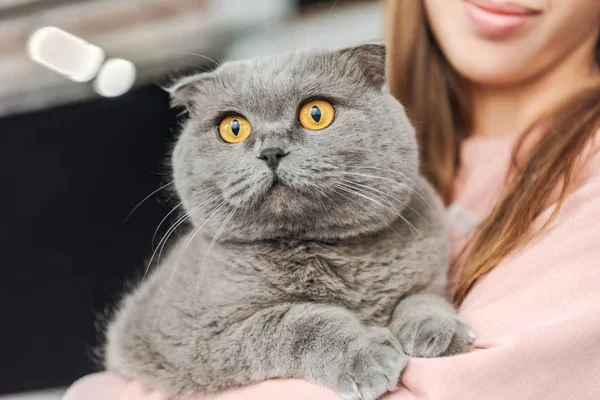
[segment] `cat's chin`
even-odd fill
[[[266,211],[274,216],[284,216],[301,215],[305,209],[302,205],[301,197],[298,192],[278,180],[274,180],[271,186],[262,198],[262,208]]]

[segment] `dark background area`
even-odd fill
[[[119,299],[126,285],[142,275],[153,248],[152,237],[157,226],[176,203],[167,190],[160,191],[141,204],[125,223],[125,218],[141,200],[170,180],[166,160],[177,129],[176,110],[169,110],[168,94],[153,84],[132,91],[116,99],[98,99],[0,119],[0,269],[0,395],[48,388],[65,387],[82,376],[101,369],[94,352],[102,343],[102,329],[98,324]],[[298,10],[323,9],[329,13],[332,8],[356,0],[297,0]],[[174,213],[161,230],[163,234],[175,217]]]
[[[167,94],[154,85],[138,89],[116,99],[101,99],[23,115],[0,119],[0,173],[2,178],[0,246],[1,251],[0,300],[0,394],[63,386],[96,369],[92,350],[102,341],[95,324],[106,309],[115,304],[126,283],[142,273],[152,248],[152,236],[156,227],[169,210],[169,192],[163,190],[139,206],[127,221],[122,222],[140,200],[169,180],[164,161],[176,127],[174,110],[169,110]]]

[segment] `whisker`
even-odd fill
[[[334,188],[334,193],[340,196],[345,198],[350,201],[358,205],[360,205],[357,201],[336,190]],[[405,239],[402,235],[400,235],[389,223],[387,224],[386,224],[388,228],[392,230],[404,243]],[[335,182],[335,184],[338,184],[340,182]]]
[[[357,195],[375,203],[393,212],[400,218],[417,233],[421,235],[420,231],[409,221],[401,214],[396,211],[398,210],[395,210],[387,206],[368,196],[355,190],[350,190],[342,186],[336,186],[340,189],[345,191],[351,194]]]
[[[150,259],[147,265],[142,281],[145,279],[159,248],[160,248],[160,252],[158,253],[157,264],[159,264],[162,253],[166,243],[173,232],[194,213],[198,211],[205,206],[218,198],[218,196],[216,196],[211,199],[195,207],[191,210],[176,220],[161,239],[154,250]]]
[[[414,188],[401,182],[399,182],[393,179],[376,175],[352,172],[343,172],[344,174],[358,176],[367,178],[384,180],[390,182],[394,183],[397,185],[403,185],[411,191],[421,199],[428,207],[432,207],[430,203]],[[407,177],[402,177],[414,185],[414,182]]]
[[[336,203],[335,202],[325,191],[322,185],[313,183],[314,182],[319,182],[319,180],[317,176],[307,171],[303,171],[301,172],[310,178],[311,178],[312,182],[309,184],[311,188],[315,190],[315,191],[319,196],[320,197],[324,197],[332,203]],[[326,205],[325,202],[320,199],[319,200],[324,209]]]
[[[350,189],[357,190],[361,188],[366,188],[376,192],[382,194],[386,194],[378,190],[367,185],[356,183],[358,182],[349,181],[345,181],[347,182],[340,182],[339,184],[343,185]],[[375,193],[369,193],[371,194],[379,199],[379,200],[384,201],[391,207],[393,207],[396,212],[399,212],[391,201],[387,198],[378,197]]]
[[[195,229],[186,242],[183,248],[180,253],[177,261],[176,266],[177,267],[181,261],[185,252],[195,237],[206,224],[226,203],[225,201],[221,201],[221,202],[206,219],[206,220]]]
[[[396,213],[398,212],[398,211],[391,208],[391,207],[387,206],[363,193],[359,192],[356,188],[349,188],[342,185],[344,184],[339,183],[337,187],[340,189],[344,190],[349,193],[357,195],[377,204]]]
[[[334,188],[334,193],[356,204],[360,206],[363,206],[360,203],[353,199],[338,191]]]
[[[180,207],[181,207],[182,203],[183,202],[179,202],[172,210],[170,210],[160,222],[155,230],[151,240],[151,244],[153,245],[159,230],[162,225],[168,218],[168,217]]]
[[[331,203],[335,205],[335,203],[336,203],[334,199],[332,199],[330,195],[326,193],[327,192],[320,187],[316,186],[315,187],[315,191],[321,196],[319,197],[323,197]],[[319,199],[324,210],[325,209],[326,210],[327,205],[324,200],[323,202],[321,199]]]
[[[414,189],[418,186],[416,182],[403,172],[398,170],[394,170],[390,168],[379,167],[369,166],[364,166],[361,168],[368,170],[374,170],[385,171],[397,176],[401,179],[411,184],[412,185],[408,188],[412,191],[429,207],[432,207],[423,196],[418,192]]]
[[[358,186],[363,187],[369,190],[374,191],[384,196],[389,199],[393,200],[401,204],[409,209],[419,216],[423,221],[429,225],[430,225],[430,222],[411,206],[407,203],[387,193],[370,186],[365,184],[360,184],[356,182],[350,182],[353,184]]]
[[[401,235],[393,228],[391,224],[387,224],[387,227],[391,230],[403,241],[405,241],[405,238]]]
[[[153,235],[151,244],[154,244],[155,239],[160,227],[169,216],[171,214],[178,208],[182,206],[184,202],[180,202],[177,206],[170,211],[161,221],[157,227]],[[206,192],[215,188],[215,186],[210,186],[201,191],[196,193],[198,195]]]
[[[179,219],[176,223],[176,225],[172,226],[169,231],[164,236],[172,235],[177,228],[178,227],[196,212],[203,208],[207,206],[214,201],[219,199],[220,195],[215,195],[210,199],[193,208],[187,215],[187,217]],[[159,264],[161,259],[162,253],[166,244],[168,240],[168,237],[166,237],[166,240],[163,240],[162,246],[158,254],[157,263]],[[159,244],[158,246],[160,246],[160,242]]]
[[[184,52],[184,54],[192,55],[195,56],[203,58],[209,61],[213,62],[216,67],[219,67],[221,64],[212,58],[205,55],[200,54],[191,52]]]
[[[151,197],[158,192],[173,184],[174,182],[175,181],[171,181],[155,190],[148,195],[136,205],[123,221],[124,224],[139,207],[142,204]]]
[[[158,317],[161,315],[165,300],[167,292],[169,288],[184,254],[188,247],[195,237],[201,230],[205,225],[226,203],[225,201],[222,201],[205,220],[196,228],[194,230],[190,235],[179,255],[178,259],[170,274],[170,275],[162,291],[162,296],[160,304],[158,308],[157,319],[158,324]]]
[[[421,232],[403,216],[399,214],[398,215],[399,217],[420,235],[422,236]],[[402,241],[405,241],[405,238],[396,231],[391,225],[392,224],[387,224],[388,228],[394,232]],[[439,261],[436,257],[433,257],[433,261],[437,264],[438,268],[442,269],[442,268]],[[352,201],[354,201],[354,200],[342,195],[342,194],[336,191],[335,192],[339,195],[341,195],[346,198]],[[338,186],[338,188],[344,190],[343,188]],[[352,194],[360,194],[356,192]],[[337,185],[340,182],[336,182]],[[347,190],[346,190],[346,192],[351,192]]]
[[[360,205],[357,201],[353,199],[334,189],[334,193],[356,204]],[[390,224],[386,224],[389,229],[393,232],[404,242],[404,236],[403,236],[396,231]],[[340,182],[336,182],[335,184],[339,183]]]
[[[196,309],[195,304],[199,287],[202,280],[204,271],[204,267],[213,248],[216,242],[223,231],[225,227],[231,219],[239,207],[241,202],[238,202],[234,208],[229,214],[226,218],[213,238],[206,252],[205,256],[201,265],[194,292],[194,296],[192,306],[194,313]]]
[[[399,170],[395,170],[390,168],[381,167],[367,166],[362,166],[361,168],[369,170],[376,170],[385,171],[391,173],[391,174],[399,176],[405,180],[413,184],[414,185],[416,184],[414,180],[407,176],[406,174]]]

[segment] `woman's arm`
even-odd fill
[[[490,348],[476,351],[457,357],[442,359],[413,359],[403,378],[403,388],[388,398],[388,400],[429,399],[433,400],[506,399],[514,400],[537,399],[552,400],[566,399],[591,400],[600,398],[600,313],[600,309],[585,309],[579,313],[515,337],[506,339]]]
[[[476,349],[470,353],[449,358],[429,359],[412,359],[402,377],[403,388],[391,396],[388,400],[425,399],[431,400],[506,399],[558,399],[600,399],[600,153],[596,152],[588,162],[577,187],[568,197],[551,227],[521,251],[507,259],[478,282],[465,301],[460,311],[477,333]],[[536,221],[538,228],[553,211],[551,206]]]

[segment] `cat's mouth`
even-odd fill
[[[290,204],[296,203],[299,199],[300,192],[296,189],[288,184],[285,180],[280,177],[273,174],[273,177],[266,191],[264,192],[263,201],[269,204],[273,202],[278,203],[282,202],[286,202]]]
[[[285,190],[289,188],[281,181],[281,179],[275,174],[274,173],[273,179],[270,186],[267,191],[267,194],[272,194],[270,193],[276,194]]]
[[[282,171],[278,174],[272,173],[267,176],[266,174],[261,177],[260,185],[254,185],[254,191],[252,196],[246,198],[247,200],[246,205],[250,207],[257,207],[263,211],[265,215],[276,216],[297,216],[311,207],[314,196],[310,191],[308,194],[304,188],[296,186],[294,178],[286,171]],[[231,202],[235,203],[235,199]]]
[[[271,175],[270,184],[267,191],[268,192],[272,190],[274,190],[281,189],[289,186],[285,184],[285,183],[280,174],[275,170],[276,171],[271,171]]]

